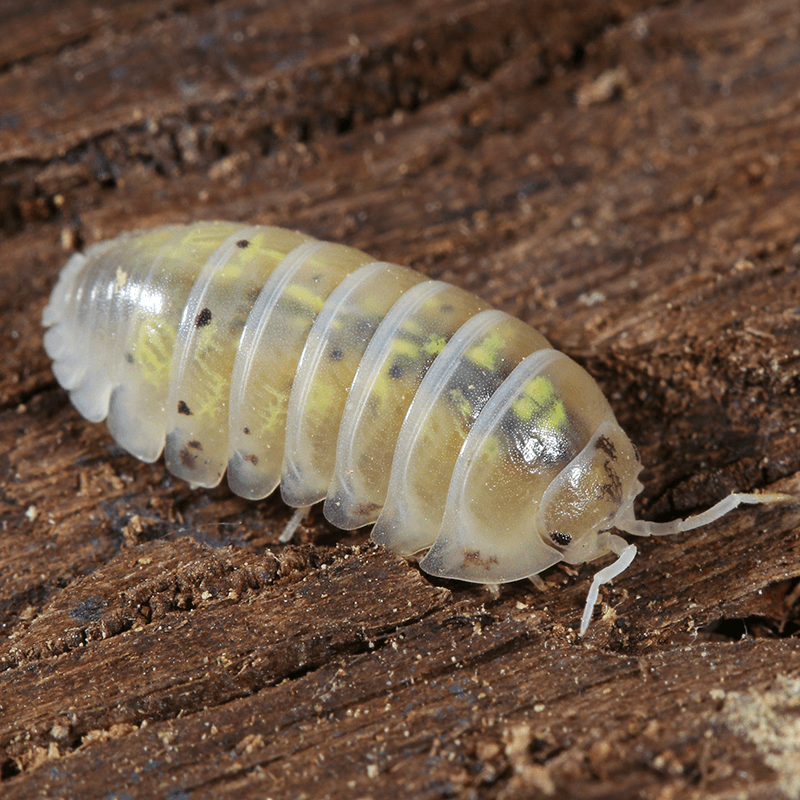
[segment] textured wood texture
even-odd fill
[[[0,793],[3,797],[368,798],[394,791],[408,797],[756,798],[800,795],[797,699],[800,694],[800,508],[746,508],[695,534],[641,543],[639,558],[603,595],[603,607],[582,643],[575,631],[594,565],[549,570],[545,595],[520,582],[493,598],[479,587],[432,581],[407,562],[367,543],[367,532],[336,532],[315,509],[292,547],[276,543],[290,512],[277,497],[252,505],[220,488],[194,492],[156,465],[140,464],[113,445],[104,428],[82,421],[54,381],[41,346],[40,313],[68,251],[129,229],[176,221],[225,218],[295,227],[453,281],[530,322],[594,373],[648,466],[640,515],[662,520],[704,508],[734,488],[800,492],[800,17],[795,0],[660,3],[643,0],[412,0],[36,2],[0,1],[0,337]]]

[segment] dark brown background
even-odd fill
[[[641,543],[639,559],[602,595],[603,605],[583,643],[575,630],[594,565],[549,570],[545,595],[520,582],[493,599],[481,587],[432,581],[404,560],[366,544],[366,532],[337,533],[315,509],[294,547],[280,547],[276,539],[290,512],[276,497],[251,505],[226,490],[192,491],[157,464],[142,465],[114,446],[103,427],[82,421],[54,381],[41,346],[40,311],[69,251],[128,229],[216,217],[286,225],[357,247],[466,287],[536,326],[595,375],[647,464],[640,514],[662,520],[702,509],[736,488],[800,491],[800,8],[795,0],[663,2],[648,0],[316,0],[0,1],[0,252],[2,369],[0,373],[0,758],[3,797],[376,798],[394,790],[400,797],[767,798],[800,795],[800,600],[800,508],[746,508],[697,533]]]

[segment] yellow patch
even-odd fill
[[[392,357],[405,357],[416,360],[420,358],[420,347],[414,343],[406,339],[400,338],[396,338],[392,341],[391,348]],[[391,360],[387,360],[386,371],[390,370],[392,365]]]
[[[231,358],[212,347],[207,346],[202,353],[199,348],[194,355],[191,383],[186,388],[190,394],[194,394],[197,398],[190,404],[196,414],[216,419],[220,414],[226,415],[227,402],[230,391],[230,376],[232,367]]]
[[[556,430],[562,430],[567,427],[569,420],[564,405],[561,401],[557,401],[550,410],[550,413],[544,418],[543,422],[545,422],[552,428]]]
[[[422,347],[423,351],[428,355],[438,355],[443,350],[447,343],[447,339],[441,336],[431,335]]]
[[[415,318],[411,317],[404,321],[401,328],[402,335],[421,338],[425,335],[425,331],[420,324]]]
[[[325,302],[326,298],[319,295],[305,287],[292,283],[287,286],[284,291],[284,297],[300,305],[304,311],[309,311],[315,316],[320,312]]]
[[[159,392],[166,393],[169,377],[173,350],[177,335],[177,326],[166,323],[160,323],[152,318],[147,318],[139,325],[131,351],[134,359],[144,380],[157,388]]]
[[[258,407],[253,410],[247,419],[247,425],[254,441],[258,442],[259,438],[266,439],[277,430],[281,431],[285,428],[287,396],[269,386],[264,386],[259,394],[259,400]]]
[[[537,376],[526,383],[521,394],[512,404],[512,410],[521,421],[528,422],[534,420],[535,424],[549,427],[556,430],[565,427],[569,421],[563,403],[559,398],[552,382],[543,376]]]
[[[466,352],[466,356],[469,361],[480,368],[489,371],[496,369],[500,351],[504,348],[506,342],[504,337],[499,333],[495,332],[486,337],[483,341],[469,348]]]
[[[455,407],[456,411],[465,419],[469,418],[472,412],[472,405],[460,389],[454,389],[449,392],[449,398],[451,402]]]
[[[312,419],[317,420],[321,420],[325,418],[333,407],[336,399],[336,392],[332,386],[319,380],[312,384],[303,413]]]

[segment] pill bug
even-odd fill
[[[618,558],[594,577],[581,621],[581,635],[587,629],[600,587],[629,566],[637,550],[610,528],[641,536],[670,534],[704,525],[742,504],[785,500],[783,495],[733,494],[702,514],[664,524],[634,519],[633,501],[642,488],[638,455],[591,375],[530,327],[463,290],[398,265],[375,261],[360,251],[281,228],[223,222],[201,222],[121,235],[72,256],[62,271],[43,315],[44,343],[56,377],[79,412],[91,422],[104,420],[117,443],[142,461],[154,462],[164,450],[167,469],[195,486],[214,487],[226,471],[231,490],[248,499],[264,498],[280,485],[283,499],[302,515],[311,504],[324,500],[324,516],[337,527],[351,529],[374,523],[372,538],[407,557],[428,550],[419,565],[428,574],[491,585],[532,577],[560,561],[576,565],[612,553]]]

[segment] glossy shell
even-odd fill
[[[279,228],[219,222],[168,226],[107,241],[73,256],[62,272],[44,315],[45,343],[56,377],[87,420],[106,420],[117,443],[141,460],[155,461],[164,449],[168,470],[196,486],[215,487],[226,471],[232,491],[253,500],[267,496],[280,484],[284,501],[299,508],[323,500],[326,518],[345,529],[376,523],[372,537],[405,556],[429,549],[420,566],[434,575],[495,584],[534,575],[561,560],[579,564],[610,550],[598,545],[597,532],[610,527],[621,513],[629,517],[641,464],[593,378],[533,329],[462,290],[400,266],[374,261],[363,252]]]

